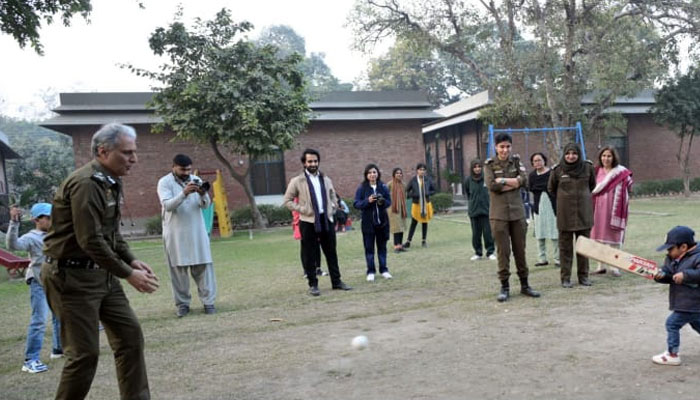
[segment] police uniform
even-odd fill
[[[519,189],[503,191],[506,185],[500,181],[504,178],[517,178],[520,187],[527,187],[527,175],[525,169],[521,164],[518,156],[511,156],[505,160],[491,159],[486,160],[484,171],[486,184],[490,192],[490,204],[489,217],[492,233],[496,243],[498,264],[498,277],[501,282],[501,290],[497,300],[504,301],[509,298],[509,280],[510,272],[509,267],[510,255],[512,246],[517,272],[521,285],[521,293],[531,297],[539,297],[540,293],[533,291],[528,282],[528,270],[525,255],[527,224],[525,218],[525,213]]]
[[[144,341],[140,325],[129,304],[118,278],[125,278],[132,274],[131,262],[135,259],[119,232],[120,216],[121,180],[110,175],[98,161],[94,160],[72,173],[59,187],[54,198],[52,214],[52,227],[44,240],[46,260],[42,267],[41,276],[50,306],[61,321],[61,336],[66,356],[56,399],[82,399],[87,395],[96,370],[99,354],[99,322],[103,324],[114,354],[121,399],[149,399],[150,395],[143,352]]]
[[[556,197],[557,219],[557,227],[559,231],[559,241],[561,269],[561,282],[569,284],[571,276],[573,259],[574,239],[579,236],[589,237],[593,222],[593,202],[591,193],[596,185],[595,169],[591,160],[586,160],[580,174],[576,176],[567,173],[559,163],[553,167],[548,186],[548,191]],[[580,282],[587,281],[589,273],[589,260],[585,257],[577,255],[577,276]]]

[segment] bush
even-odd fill
[[[292,214],[286,207],[263,204],[258,206],[258,209],[269,226],[290,224],[292,221]],[[252,218],[252,210],[250,206],[245,206],[233,210],[230,216],[234,229],[244,228],[248,228],[253,225]]]
[[[633,186],[632,193],[635,196],[650,196],[663,195],[677,193],[682,193],[684,189],[682,179],[671,179],[669,180],[659,180],[637,183]],[[696,190],[700,190],[700,178],[691,180],[691,191]],[[694,185],[696,189],[693,189]]]
[[[435,212],[443,212],[448,210],[453,204],[453,195],[450,193],[437,193],[430,197],[433,208]]]
[[[343,200],[347,205],[350,211],[349,216],[353,221],[359,221],[361,218],[361,210],[356,209],[353,205],[354,203],[354,198],[344,198]]]
[[[157,215],[150,218],[146,221],[145,226],[146,234],[151,235],[162,235],[162,218],[160,214]]]

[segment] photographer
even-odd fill
[[[357,189],[354,202],[354,207],[362,211],[362,220],[361,224],[367,265],[367,274],[366,279],[369,283],[374,281],[376,272],[374,257],[374,248],[376,244],[379,262],[379,273],[386,279],[392,279],[387,267],[387,243],[390,233],[387,210],[391,205],[391,198],[387,186],[380,180],[381,176],[378,167],[374,164],[368,164],[364,171],[364,180]]]
[[[217,290],[211,255],[210,244],[203,217],[202,210],[210,206],[211,200],[208,191],[211,185],[192,174],[192,161],[187,155],[179,154],[173,158],[172,172],[161,178],[158,183],[158,194],[162,207],[163,236],[166,258],[169,268],[178,318],[189,314],[191,298],[189,287],[188,269],[198,287],[198,293],[206,314],[212,314],[216,312],[214,304]]]

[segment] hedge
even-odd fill
[[[670,179],[668,180],[655,180],[635,183],[632,189],[632,196],[653,196],[670,194],[683,192],[684,188],[682,179]],[[700,191],[700,177],[690,180],[690,187],[691,191]]]
[[[292,221],[292,216],[290,211],[286,207],[263,204],[258,206],[258,209],[269,226],[290,224]],[[234,229],[251,227],[253,225],[252,220],[252,210],[250,206],[246,206],[232,210],[230,218],[234,228]]]
[[[444,212],[448,210],[453,204],[453,195],[450,193],[437,193],[430,197],[433,208],[435,212]]]

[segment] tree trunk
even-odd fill
[[[242,174],[237,172],[230,163],[219,150],[217,140],[211,140],[210,143],[211,147],[217,158],[228,170],[231,176],[242,186],[250,204],[253,221],[253,228],[263,228],[267,226],[267,224],[259,210],[255,201],[255,197],[253,193],[252,186],[250,179],[250,162]]]
[[[682,165],[683,172],[684,194],[685,197],[690,197],[691,192],[690,189],[690,157],[693,139],[695,131],[694,127],[690,133],[687,147],[685,156]]]

